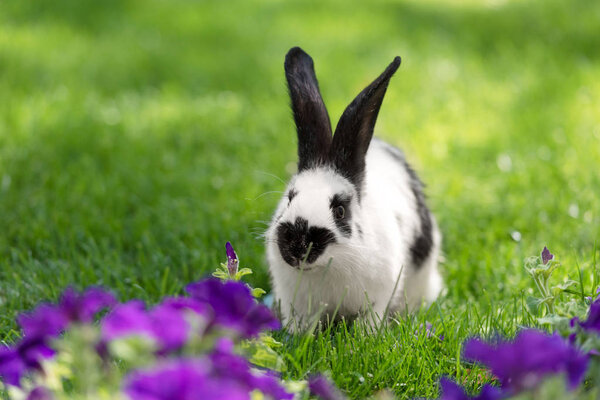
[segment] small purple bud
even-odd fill
[[[545,246],[542,252],[541,251],[541,256],[543,264],[545,265],[551,260],[554,258],[554,255],[550,253],[550,252],[546,246]]]
[[[230,242],[227,242],[225,247],[226,247],[227,262],[227,266],[229,273],[232,277],[237,273],[239,262],[239,260],[236,253],[233,248],[233,247]]]

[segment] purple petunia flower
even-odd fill
[[[187,359],[173,360],[151,370],[133,372],[127,377],[124,390],[132,400],[167,400],[176,399],[180,400],[205,399],[249,399],[251,391],[258,390],[273,399],[293,399],[293,394],[287,393],[279,383],[276,377],[268,373],[253,371],[245,358],[230,352],[233,344],[225,339],[221,339],[215,351],[207,357],[196,359]]]
[[[246,285],[240,282],[228,281],[224,283],[217,279],[207,279],[202,281],[190,284],[186,288],[191,297],[200,302],[209,305],[213,311],[213,318],[211,325],[219,325],[234,330],[244,337],[254,337],[264,329],[280,329],[280,323],[266,306],[257,303],[252,296],[250,291]]]
[[[226,245],[227,266],[229,273],[232,278],[237,272],[239,264],[239,259],[230,242],[227,242]]]
[[[308,379],[308,387],[311,395],[315,396],[323,400],[341,400],[345,398],[333,384],[326,378],[322,375],[318,374],[313,376]]]
[[[89,323],[93,321],[95,315],[103,309],[113,307],[117,302],[116,298],[110,293],[103,289],[96,287],[89,287],[85,292],[81,293],[76,292],[73,288],[67,288],[63,293],[59,305],[60,308],[69,321],[76,322]]]
[[[500,381],[504,390],[514,394],[524,390],[535,388],[545,376],[560,373],[566,373],[568,387],[573,390],[583,381],[588,364],[588,356],[572,347],[557,334],[551,335],[532,329],[520,331],[513,342],[500,342],[494,345],[486,343],[478,339],[472,339],[467,341],[464,346],[464,355],[466,359],[479,362],[487,366]]]
[[[43,337],[27,337],[22,340],[13,347],[0,347],[0,376],[5,383],[15,386],[20,386],[21,377],[30,370],[41,370],[41,360],[53,356],[54,352],[47,343],[47,339]]]
[[[168,306],[174,309],[179,310],[189,310],[195,312],[196,314],[203,315],[210,313],[210,311],[206,305],[195,300],[195,299],[188,297],[165,297],[161,303],[162,306]]]
[[[600,298],[591,304],[586,321],[579,323],[582,328],[587,331],[592,331],[600,334]]]
[[[542,263],[545,265],[551,260],[554,258],[554,255],[550,253],[549,249],[545,246],[541,253],[541,255]]]
[[[82,294],[77,293],[71,289],[67,289],[58,304],[43,303],[30,312],[19,315],[18,322],[24,333],[22,340],[12,347],[0,350],[0,375],[6,383],[19,387],[21,377],[30,370],[41,370],[41,360],[52,357],[55,353],[50,344],[51,339],[61,334],[71,322],[91,322],[95,314],[103,308],[112,305],[115,301],[112,295],[99,289],[93,288]]]
[[[503,398],[503,395],[499,389],[488,384],[484,385],[480,393],[474,397],[469,396],[460,385],[445,377],[440,378],[440,386],[441,392],[439,400],[498,400]]]
[[[39,386],[35,388],[28,394],[26,400],[52,400],[55,398],[52,394],[48,389],[44,387]]]
[[[276,375],[270,371],[266,371],[259,373],[252,370],[250,364],[245,358],[233,353],[233,343],[230,339],[222,338],[217,341],[214,351],[208,357],[211,363],[212,371],[212,375],[224,379],[230,379],[246,388],[248,392],[254,390],[258,390],[274,399],[292,399],[293,395],[286,392],[279,382]]]
[[[117,338],[133,334],[144,334],[153,338],[152,324],[146,311],[144,302],[137,300],[133,300],[126,303],[121,304],[113,309],[110,313],[106,315],[101,324],[101,333],[103,340],[110,341]]]
[[[17,317],[18,324],[21,326],[25,337],[30,337],[49,336],[53,337],[57,336],[63,331],[64,331],[69,322],[67,317],[58,306],[46,303],[42,303],[31,312],[22,314]]]
[[[5,383],[15,386],[19,386],[21,377],[27,370],[25,363],[21,358],[16,350],[8,347],[0,347],[0,376]]]
[[[156,341],[159,347],[159,354],[165,354],[180,348],[187,342],[191,328],[185,317],[185,313],[189,311],[199,313],[203,312],[205,306],[187,298],[167,298],[164,302],[148,311],[142,301],[134,300],[118,306],[103,319],[101,328],[102,340],[106,342],[125,336],[136,335],[146,336]]]
[[[241,385],[224,381],[212,376],[210,364],[205,360],[178,360],[167,363],[152,370],[134,372],[127,377],[125,382],[124,391],[131,400],[194,400],[198,399],[209,400],[229,399],[234,400],[246,400],[250,398],[248,391]]]
[[[99,288],[92,287],[81,293],[77,293],[73,288],[68,288],[64,291],[58,304],[43,303],[29,313],[21,314],[18,318],[18,322],[23,330],[25,337],[49,336],[53,337],[57,336],[66,329],[67,325],[72,322],[77,322],[88,323],[92,321],[96,313],[107,307],[111,307],[116,304],[116,300],[112,294]]]

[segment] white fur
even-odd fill
[[[371,143],[366,158],[366,172],[360,205],[353,185],[333,170],[322,168],[303,171],[293,177],[287,189],[293,188],[298,193],[290,203],[285,195],[279,204],[270,227],[266,233],[268,262],[273,284],[275,299],[279,304],[284,322],[292,321],[291,329],[305,327],[323,312],[331,317],[337,308],[337,316],[352,316],[372,310],[378,318],[382,318],[388,305],[390,313],[416,310],[423,302],[429,303],[435,300],[442,287],[442,280],[437,269],[440,248],[441,236],[433,215],[433,246],[429,256],[420,267],[413,266],[409,249],[420,227],[415,198],[410,185],[410,176],[404,167],[389,153],[391,146],[375,138]],[[277,244],[276,229],[280,222],[294,222],[297,217],[303,217],[313,226],[325,227],[335,233],[337,242],[328,245],[324,253],[312,264],[294,268],[284,261]],[[351,206],[352,234],[350,238],[344,237],[335,225],[329,205],[332,196],[343,191],[354,194]],[[362,236],[358,234],[358,224],[362,230]]]

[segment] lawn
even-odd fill
[[[153,303],[166,294],[181,293],[185,284],[205,276],[224,260],[224,242],[232,241],[244,266],[253,267],[252,285],[270,289],[261,236],[295,166],[295,134],[283,72],[283,58],[289,47],[300,45],[314,58],[323,96],[335,121],[352,98],[398,54],[404,61],[389,86],[375,134],[401,147],[427,185],[429,201],[443,231],[445,293],[433,307],[375,334],[343,326],[305,337],[277,333],[287,365],[285,377],[300,379],[315,371],[331,371],[332,380],[352,398],[362,398],[381,388],[392,388],[400,398],[436,397],[438,376],[448,374],[476,389],[489,379],[459,361],[461,341],[472,335],[513,334],[519,326],[535,323],[523,305],[533,286],[522,263],[547,245],[562,263],[559,276],[583,281],[587,292],[595,289],[594,267],[600,251],[600,3],[582,0],[476,1],[426,0],[352,2],[342,1],[78,1],[9,1],[0,2],[0,289],[0,340],[10,344],[20,335],[13,318],[42,300],[55,300],[66,286],[106,285],[123,299],[140,298]],[[425,320],[431,322],[443,341],[413,333]]]

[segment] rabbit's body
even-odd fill
[[[321,134],[314,123],[306,128],[306,104],[298,104],[299,99],[294,97],[294,90],[306,90],[307,56],[312,70],[312,60],[300,50],[291,50],[285,62],[299,137],[299,172],[292,179],[267,232],[267,256],[273,281],[274,295],[285,321],[292,318],[303,327],[318,315],[333,315],[350,317],[373,310],[381,318],[387,308],[391,312],[413,310],[424,301],[431,302],[436,298],[443,284],[437,269],[441,237],[434,218],[426,207],[421,183],[398,149],[380,140],[371,140],[372,129],[366,140],[357,142],[365,130],[342,125],[349,109],[353,121],[365,102],[365,110],[377,110],[366,117],[375,119],[380,103],[368,103],[373,96],[383,96],[392,71],[383,83],[381,77],[361,93],[342,116],[333,140],[327,141],[327,129]],[[310,115],[323,111],[318,104],[309,104],[312,108]],[[367,99],[361,99],[370,87],[373,91]],[[330,123],[325,110],[326,121],[317,121],[322,125]],[[355,153],[354,148],[364,149]]]

